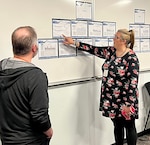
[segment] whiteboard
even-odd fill
[[[83,81],[81,80],[92,79],[90,78],[94,77],[94,65],[93,56],[89,55],[91,56],[84,56],[68,57],[56,59],[44,60],[45,59],[39,60],[34,60],[34,64],[35,64],[41,68],[47,74],[50,86],[51,85],[56,85],[62,83],[60,84],[67,83],[77,81]]]
[[[0,34],[0,60],[7,57],[12,57],[11,35],[14,30],[15,29],[20,26],[29,25],[35,28],[39,38],[52,38],[52,18],[65,19],[76,19],[76,10],[75,6],[76,0],[43,0],[45,1],[37,0],[29,0],[23,1],[13,0],[7,0],[3,1],[1,0],[0,11],[1,9],[0,17],[1,21]],[[77,56],[73,57],[69,57],[39,60],[37,56],[33,59],[33,63],[40,67],[46,73],[48,77],[49,83],[57,83],[66,81],[79,80],[91,78],[95,76],[101,76],[101,66],[104,60],[97,58],[96,59],[92,56]],[[92,15],[94,21],[105,21],[116,22],[116,30],[122,28],[129,28],[129,23],[134,23],[134,9],[140,8],[145,10],[145,23],[150,25],[150,18],[149,20],[150,11],[149,7],[150,1],[145,1],[143,4],[143,0],[138,0],[134,1],[130,0],[108,0],[110,1],[102,0],[80,0],[86,2],[92,2],[92,8],[93,12]],[[138,55],[140,62],[140,69],[143,70],[150,69],[149,60],[150,62],[150,52],[146,53],[139,53]]]

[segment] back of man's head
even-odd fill
[[[26,55],[27,54],[31,51],[32,45],[37,44],[37,35],[35,31],[32,27],[28,26],[21,26],[23,27],[18,27],[17,30],[16,28],[12,34],[12,41],[13,51],[14,55],[18,55],[18,56],[22,55]]]

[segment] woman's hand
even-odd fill
[[[125,106],[127,105],[122,105],[121,108],[121,113],[123,117],[127,120],[131,120],[131,118],[130,107]]]
[[[123,107],[122,105],[122,110],[124,110],[128,115],[130,112],[130,107],[127,107],[125,104]]]
[[[74,40],[70,37],[66,37],[65,35],[61,35],[64,37],[64,44],[67,45],[74,44]]]

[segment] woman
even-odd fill
[[[116,145],[123,145],[124,137],[124,127],[126,130],[127,145],[136,145],[137,138],[137,134],[135,125],[135,121],[138,117],[138,88],[139,64],[138,58],[133,50],[134,42],[134,30],[119,29],[115,35],[114,39],[114,47],[98,47],[87,44],[86,43],[78,42],[69,37],[64,36],[64,45],[73,44],[80,50],[86,51],[101,58],[106,59],[102,67],[103,74],[102,81],[101,90],[100,103],[100,107],[99,109],[105,117],[110,117],[114,125],[114,133]]]

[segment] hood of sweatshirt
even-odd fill
[[[0,89],[6,89],[12,85],[21,77],[22,77],[23,74],[33,69],[37,68],[36,66],[31,63],[26,62],[12,58],[7,58],[9,59],[5,59],[0,62]]]

